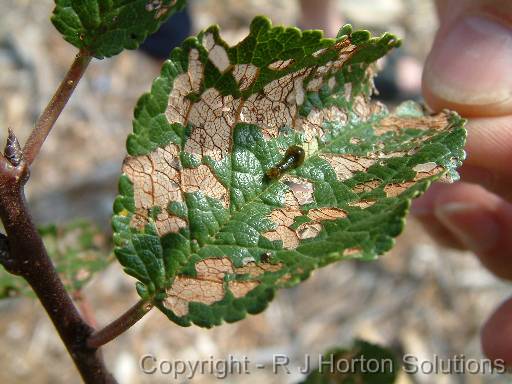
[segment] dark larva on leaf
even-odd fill
[[[273,180],[276,180],[283,176],[287,172],[297,168],[303,164],[305,157],[305,153],[304,149],[297,145],[293,145],[287,149],[283,158],[280,162],[266,172],[267,177]]]
[[[272,255],[272,253],[270,252],[266,252],[260,255],[260,261],[264,263],[269,263],[271,259]]]

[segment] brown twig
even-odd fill
[[[9,250],[8,255],[9,263],[4,264],[7,270],[20,275],[28,282],[42,304],[52,321],[82,377],[86,384],[117,383],[105,366],[99,350],[87,346],[86,341],[93,330],[80,316],[57,273],[53,264],[47,253],[42,240],[33,222],[27,207],[24,192],[24,186],[28,178],[28,164],[23,160],[16,166],[6,157],[0,154],[0,217],[7,233]]]
[[[23,151],[24,159],[30,166],[38,154],[45,140],[73,92],[91,60],[92,56],[87,51],[80,51],[77,55],[66,75],[47,106],[37,121],[24,147]]]
[[[90,335],[87,341],[87,345],[91,348],[98,348],[107,343],[126,331],[138,321],[153,308],[153,303],[141,300],[133,306],[118,318],[108,325]]]

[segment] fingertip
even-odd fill
[[[458,102],[454,101],[442,96],[443,92],[438,90],[434,90],[433,83],[436,82],[428,77],[429,70],[427,61],[422,78],[422,92],[425,102],[432,111],[437,112],[447,109],[455,111],[462,116],[469,118],[483,117],[504,116],[512,113],[512,100],[506,100],[490,103],[477,104]]]
[[[413,201],[411,208],[411,214],[421,223],[428,234],[439,244],[446,247],[463,250],[465,248],[446,228],[438,219],[435,215],[435,210],[436,200],[446,192],[453,185],[442,183],[434,183],[424,195]]]
[[[468,249],[476,253],[483,265],[500,278],[512,280],[512,239],[510,235],[512,231],[512,205],[478,185],[463,183],[458,183],[447,189],[435,200],[435,216],[454,237]]]
[[[481,333],[481,343],[484,354],[489,358],[496,363],[502,362],[507,366],[512,366],[512,298],[510,298],[498,307],[498,308],[487,321],[483,327]]]
[[[483,265],[500,278],[512,280],[512,239],[510,235],[512,231],[512,205],[478,185],[459,182],[452,185],[438,185],[431,193],[427,193],[418,203],[413,212],[431,235],[440,243],[456,249],[465,249],[473,251],[479,258]]]
[[[512,28],[495,17],[481,13],[477,14],[465,13],[449,22],[445,22],[438,32],[431,51],[426,61],[423,74],[422,81],[425,98],[430,107],[437,111],[446,108],[452,109],[467,117],[505,115],[512,113],[512,95],[511,88],[512,82],[509,75],[509,69],[512,63],[512,46],[509,42],[512,37]]]

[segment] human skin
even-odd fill
[[[436,111],[446,108],[452,109],[469,118],[466,150],[467,158],[461,170],[461,181],[452,185],[437,184],[413,205],[413,213],[418,217],[437,240],[452,247],[471,250],[478,256],[484,266],[502,279],[512,280],[512,57],[512,2],[500,0],[437,0],[440,25],[433,46],[425,64],[423,76],[423,92],[428,105]],[[503,359],[507,365],[512,366],[512,298],[499,306],[483,326],[481,337],[483,351],[490,359]]]
[[[343,19],[340,13],[336,11],[336,5],[334,0],[299,0],[300,8],[300,13],[298,22],[298,26],[303,29],[323,29],[328,37],[335,37],[339,28],[343,23]]]

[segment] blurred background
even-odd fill
[[[319,270],[307,281],[293,289],[281,290],[265,312],[242,321],[208,330],[195,327],[179,328],[155,309],[126,333],[104,348],[105,360],[121,384],[172,383],[170,376],[143,374],[139,368],[139,358],[149,352],[161,360],[191,360],[224,359],[230,354],[240,358],[246,357],[253,363],[270,364],[273,353],[290,355],[292,374],[275,375],[268,369],[252,371],[250,375],[228,376],[226,383],[295,383],[303,377],[292,367],[302,365],[304,353],[316,355],[333,346],[350,345],[353,338],[358,337],[392,347],[400,353],[410,353],[421,359],[432,360],[435,353],[443,359],[463,354],[468,358],[482,358],[479,343],[479,327],[494,307],[510,293],[510,286],[500,282],[484,270],[470,254],[443,249],[430,240],[418,223],[410,219],[394,250],[375,263],[343,262]],[[109,236],[111,208],[116,192],[121,163],[125,154],[124,141],[131,128],[132,111],[138,97],[147,91],[160,66],[158,61],[139,51],[127,51],[110,60],[93,61],[34,164],[27,192],[37,224],[64,223],[77,218],[93,219]],[[64,41],[48,20],[54,4],[49,0],[0,0],[0,143],[4,143],[8,127],[12,127],[23,144],[36,119],[50,98],[77,51]],[[384,80],[377,84],[385,101],[391,105],[403,98],[420,98],[421,63],[427,54],[436,29],[435,11],[431,1],[399,0],[342,0],[335,3],[335,18],[375,32],[391,31],[404,39],[403,47],[384,66]],[[79,383],[78,375],[46,315],[35,300],[23,298],[0,301],[0,383]],[[297,0],[191,0],[189,9],[193,33],[214,23],[220,24],[225,40],[234,44],[246,35],[251,18],[259,14],[271,15],[274,24],[308,26]],[[91,304],[98,324],[107,324],[137,300],[133,279],[124,274],[118,264],[114,263],[83,290]],[[400,383],[505,383],[504,376],[449,375],[401,377]],[[214,376],[200,375],[192,383],[218,382]]]

